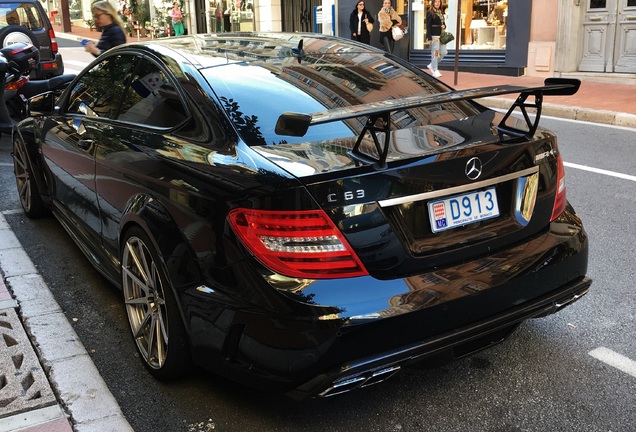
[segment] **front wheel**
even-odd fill
[[[172,379],[183,375],[188,369],[190,358],[186,332],[173,294],[171,285],[159,255],[147,235],[140,228],[132,228],[127,232],[123,245],[121,265],[122,275],[122,285],[126,311],[135,343],[145,365],[153,376],[162,379]]]
[[[14,173],[21,205],[25,214],[30,218],[36,218],[44,216],[47,212],[30,166],[28,153],[25,142],[21,139],[19,135],[15,135],[13,142],[13,149]]]

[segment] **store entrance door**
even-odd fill
[[[588,3],[584,21],[583,54],[579,67],[579,71],[636,73],[636,0],[582,0]]]
[[[196,28],[196,33],[204,33],[209,32],[208,26],[206,6],[207,0],[196,0],[195,3]],[[190,33],[195,33],[194,31]]]

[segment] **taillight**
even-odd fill
[[[5,85],[5,90],[13,91],[17,91],[18,90],[25,84],[29,81],[29,77],[27,76],[22,76],[17,80],[12,82]]]
[[[245,245],[255,257],[274,272],[290,277],[316,279],[363,276],[368,274],[357,256],[342,234],[322,210],[308,211],[269,211],[239,208],[229,212],[228,219],[234,231]]]
[[[52,54],[56,54],[58,51],[58,45],[56,37],[53,29],[49,29],[49,35],[51,42],[51,50]]]
[[[561,155],[559,154],[557,158],[557,182],[555,198],[553,209],[550,221],[554,220],[565,210],[566,204],[566,197],[565,174],[563,162]]]

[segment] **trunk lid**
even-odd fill
[[[533,139],[521,138],[503,139],[492,125],[499,115],[491,111],[486,111],[472,117],[431,125],[393,131],[385,167],[359,163],[350,153],[356,138],[294,144],[253,147],[260,154],[297,177],[344,235],[370,274],[379,279],[406,276],[421,273],[423,269],[439,267],[497,250],[548,229],[554,204],[558,170],[556,138],[551,134],[540,129]],[[434,203],[445,205],[447,220],[463,212],[457,226],[440,226],[439,219],[431,216],[435,211]],[[489,214],[478,207],[494,204],[499,215]],[[366,137],[360,145],[373,154],[373,142]],[[477,168],[478,175],[468,172]],[[481,201],[488,197],[492,202]]]

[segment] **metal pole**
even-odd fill
[[[69,4],[68,0],[60,0],[60,8],[59,6],[61,19],[60,21],[61,23],[61,32],[68,33],[72,32],[71,27],[70,15],[69,10]],[[92,15],[92,10],[91,13]]]
[[[461,0],[459,0],[457,3],[456,34],[457,33],[455,40],[455,46],[456,44],[455,52],[454,75],[454,85],[456,86],[458,83],[458,62],[459,48],[461,44]]]

